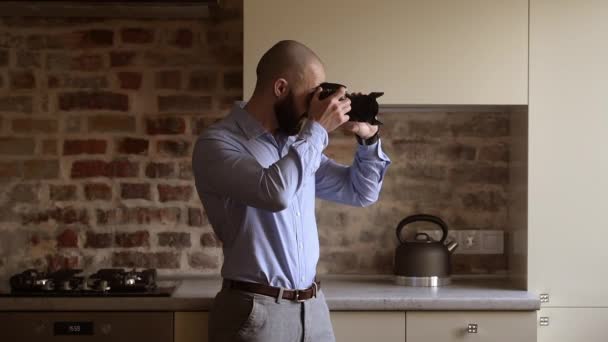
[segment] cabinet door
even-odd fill
[[[464,341],[521,342],[536,342],[536,311],[531,312],[407,312],[406,342],[424,342],[433,341],[450,342]],[[469,325],[476,325],[476,332],[469,332]]]
[[[255,69],[261,55],[277,41],[285,39],[298,40],[313,49],[324,62],[328,81],[343,83],[352,91],[384,91],[385,95],[378,100],[383,104],[527,104],[528,0],[522,0],[423,0],[392,0],[374,1],[352,0],[311,0],[305,1],[258,0],[244,2],[244,95],[247,100],[252,93],[255,83]]]
[[[546,325],[540,326],[538,330],[538,342],[569,342],[573,341],[596,342],[604,342],[608,340],[608,308],[544,308],[539,311],[539,325],[542,318],[548,319]]]
[[[608,68],[608,2],[601,0],[530,0],[530,94],[529,117],[529,233],[528,290],[549,294],[549,302],[542,307],[608,307],[608,291],[606,291],[608,250],[608,224],[605,217],[608,212]]]
[[[405,312],[341,312],[333,311],[331,314],[332,323],[337,342],[367,342],[371,341],[394,342],[405,342]]]
[[[174,342],[208,342],[208,312],[175,312],[174,327],[174,331],[175,335]]]

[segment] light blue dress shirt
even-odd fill
[[[307,120],[297,136],[275,138],[256,119],[243,109],[245,103],[241,102],[235,105],[227,117],[205,130],[197,140],[193,154],[193,169],[197,191],[213,229],[223,244],[224,262],[221,272],[222,278],[259,283],[291,289],[305,289],[314,281],[319,254],[319,242],[315,214],[315,197],[354,206],[368,206],[377,200],[384,175],[390,161],[381,148],[381,142],[368,146],[359,146],[351,166],[342,165],[328,158],[322,153],[328,142],[328,132],[315,121]]]

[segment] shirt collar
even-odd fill
[[[244,109],[246,102],[244,101],[237,101],[234,105],[232,111],[236,121],[239,126],[243,132],[247,137],[250,140],[258,137],[265,133],[266,133],[266,129],[262,126],[260,122]]]

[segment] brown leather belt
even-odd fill
[[[262,284],[224,279],[222,286],[222,288],[235,289],[268,296],[278,299],[280,294],[282,299],[290,300],[299,302],[303,302],[317,296],[317,293],[320,288],[320,282],[316,281],[311,287],[301,290],[289,290]]]

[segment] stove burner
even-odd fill
[[[29,295],[84,296],[107,295],[161,295],[165,292],[158,288],[156,283],[157,275],[155,269],[145,269],[141,271],[118,269],[100,269],[95,273],[88,276],[77,276],[83,271],[79,269],[69,269],[56,271],[51,273],[39,272],[34,269],[30,269],[15,275],[10,278],[11,294],[16,295]]]

